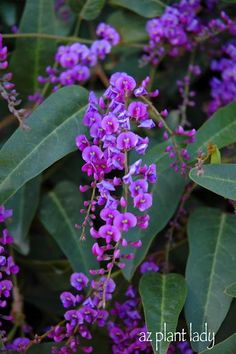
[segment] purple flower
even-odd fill
[[[89,281],[87,277],[82,273],[73,273],[70,278],[70,282],[73,287],[77,290],[80,291],[84,289],[88,284]]]
[[[140,211],[144,211],[152,206],[152,195],[149,193],[143,193],[145,194],[140,194],[135,197],[134,200],[134,207],[138,208]]]
[[[107,40],[103,39],[102,40],[98,40],[94,42],[93,43],[91,47],[91,52],[95,54],[99,59],[105,59],[106,55],[111,52],[111,45]]]
[[[92,125],[96,123],[99,124],[101,121],[101,115],[96,111],[87,111],[85,115],[84,116],[83,121],[84,125],[91,127]]]
[[[143,216],[138,216],[137,219],[137,226],[142,229],[147,229],[148,225],[149,227],[149,221],[150,219],[149,215],[141,215]]]
[[[113,27],[109,25],[104,23],[100,23],[97,28],[96,31],[97,36],[101,38],[105,39],[111,43],[111,45],[116,45],[119,43],[120,39],[120,37],[118,33]]]
[[[119,229],[117,227],[110,225],[104,225],[99,228],[99,236],[103,238],[105,238],[107,243],[111,243],[113,241],[117,242],[121,239],[121,235]]]
[[[62,303],[65,308],[67,308],[75,306],[76,302],[76,297],[72,294],[70,292],[64,291],[66,292],[61,293],[60,298]]]
[[[128,107],[128,111],[131,117],[132,117],[139,121],[140,120],[142,120],[146,118],[148,113],[147,106],[147,105],[141,102],[131,102]]]
[[[80,135],[76,137],[76,145],[80,151],[82,151],[87,147],[90,145],[90,144],[86,136],[84,135]]]
[[[73,70],[69,69],[70,70],[67,70],[61,73],[59,78],[61,85],[66,86],[66,85],[70,85],[74,84],[75,80],[74,78],[74,74]]]
[[[98,146],[94,145],[87,147],[83,150],[82,156],[83,158],[86,162],[95,162],[103,157],[103,154],[101,150]]]
[[[142,179],[139,179],[130,184],[129,189],[133,198],[137,196],[138,194],[142,194],[148,191],[148,182],[146,180]]]
[[[140,272],[143,274],[150,271],[153,272],[157,272],[159,271],[159,267],[152,261],[145,261],[147,262],[143,262],[140,267]]]
[[[27,347],[30,342],[30,339],[25,337],[19,337],[15,339],[14,340],[12,343],[11,348],[16,351],[20,353],[24,352],[25,351]]]
[[[7,59],[8,51],[6,46],[3,46],[3,39],[1,33],[0,35],[0,69],[6,69],[8,65]]]
[[[106,208],[102,209],[102,210],[100,214],[101,219],[103,220],[108,224],[113,224],[114,220],[114,219],[118,214],[119,216],[119,212],[117,210],[109,208]]]
[[[110,81],[111,85],[112,85],[121,92],[124,93],[128,91],[132,91],[135,88],[136,84],[135,79],[125,73],[116,73],[111,76]]]
[[[62,54],[60,56],[60,65],[64,68],[66,68],[70,69],[74,67],[78,62],[78,60],[79,58],[77,53],[73,52],[69,51],[71,50],[67,50]]]
[[[124,132],[119,135],[117,139],[117,145],[118,149],[123,150],[129,150],[136,146],[136,145],[138,141],[138,137],[135,133],[131,132]]]
[[[82,81],[86,81],[90,76],[90,72],[87,66],[83,65],[77,65],[72,68],[73,73],[73,76],[75,80],[80,82]]]
[[[135,227],[137,223],[137,218],[131,213],[127,212],[122,214],[121,213],[115,217],[114,222],[114,226],[115,226],[122,231],[123,231],[127,232],[130,228]]]
[[[0,205],[0,223],[3,222],[9,218],[12,217],[13,212],[12,211],[11,209],[4,209],[6,208],[2,205]]]
[[[110,114],[103,117],[101,124],[102,128],[104,129],[106,133],[111,134],[117,131],[119,127],[119,122],[117,118],[112,114]]]

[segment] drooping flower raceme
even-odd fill
[[[0,35],[0,94],[5,101],[7,102],[9,111],[17,118],[21,127],[26,128],[28,127],[24,124],[24,119],[26,116],[26,112],[24,109],[20,109],[16,108],[21,102],[22,101],[18,98],[18,94],[16,91],[14,83],[12,83],[12,73],[8,72],[3,74],[2,76],[1,71],[7,69],[8,65],[8,50],[6,46],[3,46],[3,39],[1,33]]]
[[[63,292],[60,297],[63,305],[66,310],[64,316],[65,320],[65,324],[58,325],[51,330],[48,337],[52,339],[57,343],[59,343],[66,340],[66,344],[59,348],[55,347],[52,348],[52,353],[55,354],[57,353],[62,354],[77,352],[78,348],[86,353],[89,353],[93,351],[92,345],[85,344],[93,337],[90,331],[90,327],[95,324],[99,327],[104,327],[109,314],[107,310],[103,309],[101,305],[104,294],[103,290],[104,280],[102,276],[98,281],[94,280],[90,282],[88,278],[82,273],[74,273],[71,275],[70,282],[76,293],[67,291]],[[106,300],[110,300],[115,289],[115,282],[110,278],[107,283],[105,294]],[[90,285],[90,295],[86,295],[85,289]]]
[[[101,22],[97,27],[96,32],[98,39],[93,42],[89,48],[87,45],[77,42],[70,45],[63,45],[59,46],[55,55],[55,63],[54,68],[50,66],[46,68],[47,77],[40,76],[38,79],[40,83],[44,84],[48,82],[52,85],[55,91],[62,86],[66,86],[87,81],[90,76],[91,68],[95,66],[99,60],[104,60],[107,54],[111,52],[112,47],[118,44],[120,40],[120,37],[117,31],[111,26]],[[39,93],[36,93],[37,96],[34,95],[30,96],[30,101],[39,100]]]
[[[84,162],[82,169],[93,180],[90,186],[80,186],[81,191],[92,190],[92,200],[85,202],[87,211],[82,228],[82,238],[85,237],[85,225],[91,223],[90,234],[95,240],[92,250],[98,261],[107,261],[106,266],[98,270],[91,270],[91,274],[109,275],[114,267],[122,268],[126,265],[123,260],[133,258],[133,253],[125,254],[122,249],[128,246],[141,247],[141,240],[127,240],[125,235],[132,227],[147,228],[149,219],[147,211],[152,206],[152,195],[149,191],[149,184],[156,182],[156,164],[146,165],[142,163],[142,159],[138,159],[132,163],[129,163],[129,152],[134,151],[137,156],[145,153],[149,141],[147,137],[142,137],[130,129],[133,123],[139,127],[152,128],[156,125],[149,116],[149,109],[147,105],[136,98],[141,93],[148,95],[145,87],[147,80],[138,89],[135,79],[125,73],[114,73],[110,79],[110,85],[102,97],[98,98],[92,92],[90,95],[88,108],[83,120],[84,124],[88,126],[90,138],[84,135],[79,135],[76,139],[77,148],[81,151]],[[103,224],[98,229],[93,226],[93,221],[96,217],[94,213],[95,207],[100,208],[100,218]],[[128,205],[130,200],[133,205]]]
[[[7,228],[3,227],[0,238],[0,308],[3,308],[7,306],[7,299],[11,296],[11,292],[13,287],[13,284],[11,279],[11,275],[19,272],[19,268],[14,262],[13,257],[9,253],[8,246],[14,241],[9,232]],[[6,220],[12,216],[12,210],[7,210],[4,206],[0,205],[0,224],[3,224]]]
[[[146,27],[149,37],[149,44],[144,49],[145,53],[142,59],[144,63],[150,62],[153,65],[157,65],[162,59],[166,55],[173,57],[177,57],[186,51],[192,51],[198,43],[202,42],[206,38],[212,37],[216,34],[228,30],[235,35],[236,29],[236,25],[223,11],[221,14],[221,18],[212,19],[211,18],[207,24],[200,15],[202,9],[200,0],[181,0],[180,2],[171,6],[167,6],[163,14],[158,18],[152,19],[148,21]]]
[[[218,60],[213,60],[211,64],[211,68],[215,73],[219,73],[219,77],[215,76],[210,82],[211,88],[211,94],[212,100],[208,106],[208,111],[209,115],[213,114],[218,109],[223,106],[235,100],[236,100],[236,46],[234,42],[228,44],[223,47],[223,53],[224,57]]]

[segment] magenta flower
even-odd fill
[[[73,273],[70,278],[70,282],[73,287],[77,290],[80,291],[84,289],[88,284],[89,281],[87,277],[82,273]]]
[[[83,158],[86,162],[95,162],[103,157],[103,154],[101,150],[98,146],[94,145],[87,147],[83,150],[82,156]]]
[[[117,210],[109,208],[106,208],[102,209],[102,210],[100,214],[101,219],[103,220],[108,224],[113,224],[114,220],[114,219],[118,214],[119,216],[119,212]]]
[[[122,93],[124,93],[128,91],[132,91],[136,86],[136,83],[133,77],[130,76],[125,73],[116,73],[111,76],[110,81],[111,85],[112,85]]]
[[[82,151],[87,147],[90,145],[90,144],[86,136],[84,135],[80,135],[76,137],[76,145],[80,151]]]
[[[104,129],[106,133],[111,134],[117,131],[119,127],[119,122],[117,118],[112,114],[110,114],[103,117],[101,124],[102,128]]]
[[[94,123],[100,123],[101,121],[101,115],[96,111],[88,111],[90,112],[86,112],[86,114],[84,116],[83,121],[84,125],[91,127]]]
[[[141,215],[143,216],[138,216],[137,219],[137,226],[142,229],[147,229],[149,225],[150,216],[148,215]]]
[[[146,118],[148,113],[147,106],[147,105],[141,102],[131,102],[128,107],[128,111],[131,117],[132,117],[139,121],[140,120],[142,120]]]
[[[133,198],[137,196],[138,194],[142,194],[148,191],[148,182],[146,180],[142,179],[139,179],[130,184],[129,189]]]
[[[110,243],[113,241],[118,242],[121,238],[121,234],[118,228],[114,226],[110,225],[104,225],[99,228],[99,235],[101,238],[105,238],[107,243],[109,244]]]
[[[134,214],[130,213],[131,212],[127,212],[122,214],[121,213],[115,217],[114,222],[114,226],[115,226],[120,230],[126,232],[131,228],[136,226],[137,222],[137,219]]]
[[[66,292],[61,293],[60,298],[64,308],[67,308],[75,306],[76,302],[76,297],[74,295],[69,292],[65,291]]]
[[[11,209],[4,209],[6,208],[2,205],[0,205],[0,223],[4,222],[7,219],[11,217],[12,217],[13,212],[12,211]]]
[[[117,145],[118,149],[123,150],[129,150],[136,146],[136,145],[138,141],[138,137],[135,133],[131,132],[124,132],[119,135],[117,139]]]
[[[134,200],[134,206],[136,207],[142,212],[151,207],[152,205],[152,195],[149,193],[143,193],[145,194],[140,194],[135,197]]]

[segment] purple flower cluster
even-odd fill
[[[13,286],[10,276],[19,272],[19,268],[14,262],[13,257],[8,254],[7,246],[13,242],[13,240],[9,233],[9,231],[5,228],[3,228],[1,237],[0,238],[0,308],[6,307],[7,303],[7,298],[10,297]],[[6,220],[12,216],[12,210],[7,210],[4,206],[0,206],[0,224],[4,223]]]
[[[30,342],[30,339],[25,337],[16,337],[12,342],[12,343],[6,345],[4,349],[6,348],[6,353],[9,352],[13,351],[21,353],[24,353],[26,349]]]
[[[184,51],[192,51],[198,43],[207,38],[226,30],[230,30],[234,35],[236,30],[236,26],[234,22],[230,20],[228,16],[223,11],[221,14],[221,18],[213,19],[206,24],[203,22],[202,18],[199,14],[201,11],[201,0],[181,0],[180,2],[175,4],[172,6],[167,6],[162,16],[158,18],[149,20],[146,27],[149,37],[149,44],[144,49],[145,53],[143,57],[144,64],[148,62],[156,66],[164,56],[168,55],[174,57],[181,55]]]
[[[158,272],[160,268],[159,267],[155,262],[151,260],[146,260],[148,261],[143,262],[140,267],[140,273],[143,274],[149,272]]]
[[[84,83],[90,76],[91,67],[93,67],[97,64],[98,60],[104,60],[107,54],[111,52],[112,47],[118,44],[120,40],[120,37],[117,31],[111,26],[101,22],[97,27],[96,32],[98,39],[93,42],[90,48],[84,44],[77,42],[70,45],[63,45],[59,46],[55,55],[55,67],[48,66],[46,70],[47,77],[40,76],[38,79],[40,83],[44,84],[48,82],[52,84],[55,91],[61,86],[65,86],[80,83]]]
[[[219,108],[235,100],[236,100],[236,47],[235,43],[230,43],[223,47],[223,58],[218,60],[214,60],[211,64],[211,68],[214,72],[219,73],[219,77],[213,77],[210,83],[211,89],[211,94],[212,100],[208,106],[208,111],[209,115],[213,114]]]
[[[66,340],[66,344],[59,348],[53,346],[52,353],[55,354],[65,354],[77,352],[78,348],[84,352],[89,353],[93,351],[92,345],[84,345],[84,341],[92,339],[92,335],[88,327],[95,324],[99,327],[104,327],[106,323],[109,314],[108,311],[102,308],[102,301],[104,294],[104,282],[106,281],[107,284],[105,292],[105,296],[106,300],[111,300],[116,285],[112,279],[106,280],[102,277],[98,280],[92,280],[90,283],[88,278],[82,273],[72,273],[70,280],[72,287],[79,293],[75,294],[68,291],[62,293],[60,297],[63,305],[67,310],[64,315],[66,324],[54,326],[48,335],[48,337],[53,339],[57,344],[65,340]],[[91,290],[89,295],[86,296],[84,291],[87,286],[90,285]]]
[[[139,340],[140,333],[145,332],[146,334],[147,329],[143,322],[143,320],[138,308],[139,304],[139,298],[135,289],[131,286],[129,286],[125,294],[127,298],[124,303],[115,302],[113,309],[109,312],[116,319],[113,321],[108,321],[108,334],[111,339],[112,343],[112,354],[128,354],[151,353],[153,352],[151,347],[150,342],[145,341],[145,342]]]
[[[77,136],[76,141],[78,149],[82,152],[82,156],[85,163],[81,169],[94,179],[91,185],[80,186],[82,192],[92,189],[92,200],[84,202],[87,210],[82,210],[86,215],[83,225],[82,238],[84,238],[85,226],[90,223],[90,234],[96,241],[91,250],[99,261],[107,261],[106,266],[98,270],[91,270],[91,274],[110,274],[114,266],[122,268],[126,265],[121,259],[133,259],[133,253],[123,255],[120,248],[129,246],[136,247],[141,247],[141,240],[126,241],[125,234],[133,227],[148,228],[149,218],[147,211],[152,205],[152,194],[148,191],[149,183],[156,183],[156,164],[142,165],[142,158],[129,165],[128,154],[132,150],[138,154],[144,154],[148,146],[149,141],[148,137],[142,137],[131,131],[131,120],[139,127],[151,128],[156,126],[149,116],[148,105],[138,100],[130,101],[131,97],[137,98],[140,94],[147,95],[146,87],[148,80],[144,80],[141,86],[137,88],[135,79],[125,73],[114,73],[110,79],[110,85],[102,97],[97,98],[94,93],[90,93],[89,105],[83,120],[85,125],[89,127],[90,139],[83,135]],[[100,218],[104,223],[97,231],[93,225],[93,221],[96,217],[94,213],[96,206],[101,207]],[[139,215],[128,211],[128,200],[132,201],[133,210],[138,209]],[[121,175],[123,170],[123,178]]]
[[[21,126],[21,127],[26,128],[26,125],[24,123],[24,119],[26,116],[26,111],[23,109],[19,109],[15,108],[22,102],[18,98],[18,94],[15,89],[15,85],[11,82],[12,78],[12,73],[9,72],[2,75],[0,75],[0,94],[5,101],[7,102],[9,110],[18,120]],[[0,70],[4,70],[8,67],[8,63],[7,59],[8,55],[8,51],[6,46],[3,46],[3,41],[1,33],[0,35]]]

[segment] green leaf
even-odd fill
[[[190,248],[190,252],[187,264],[186,273],[186,279],[188,287],[188,295],[185,308],[186,317],[188,326],[192,325],[192,332],[202,333],[206,324],[209,332],[217,333],[229,309],[232,299],[224,293],[225,288],[235,280],[236,256],[235,258],[236,248],[236,219],[234,215],[223,213],[219,210],[211,208],[199,208],[191,215],[188,226],[188,233]],[[205,349],[211,343],[198,341],[199,342],[192,342],[192,346],[195,351],[200,351]]]
[[[208,144],[216,144],[219,149],[226,146],[236,142],[236,102],[234,102],[222,108],[221,108],[209,119],[201,126],[196,135],[196,142],[190,145],[189,146],[188,150],[192,160],[194,160],[198,151],[201,150],[205,153],[207,153],[207,148]]]
[[[22,186],[28,181],[39,174],[55,162],[76,149],[75,146],[75,135],[84,132],[85,127],[81,124],[83,115],[85,111],[87,102],[87,92],[84,88],[77,86],[71,86],[64,88],[53,94],[36,109],[28,119],[27,123],[31,130],[26,132],[19,128],[4,145],[0,151],[0,203],[4,203],[9,198]]]
[[[124,276],[129,280],[131,279],[135,271],[135,270],[145,257],[155,236],[166,226],[176,209],[184,189],[185,183],[184,178],[175,172],[169,167],[170,161],[167,153],[163,152],[167,143],[163,143],[156,146],[147,153],[143,158],[143,163],[149,164],[152,163],[156,163],[158,176],[158,179],[156,184],[151,185],[150,192],[153,192],[153,206],[147,211],[150,216],[150,220],[149,227],[145,230],[135,228],[129,231],[126,238],[130,241],[138,240],[142,240],[142,247],[137,249],[127,247],[127,253],[133,252],[135,255],[134,259],[126,261],[126,266],[123,270]]]
[[[81,18],[86,20],[89,21],[93,20],[97,17],[98,17],[102,9],[105,4],[105,0],[69,0],[69,4],[71,8],[74,12],[78,13]]]
[[[8,229],[14,238],[14,245],[16,245],[18,251],[25,255],[29,253],[29,243],[28,232],[37,209],[39,198],[41,180],[40,176],[33,179],[20,188],[16,194],[7,201],[6,206],[8,208],[13,209],[13,218],[7,222]]]
[[[128,0],[130,1],[124,0],[110,0],[110,4],[113,5],[122,7],[130,10],[142,16],[142,17],[151,18],[158,16],[159,16],[164,12],[165,8],[165,3],[160,0]]]
[[[227,287],[226,286],[225,292],[228,296],[235,297],[236,297],[236,282],[235,282],[231,284]]]
[[[89,274],[89,269],[96,268],[97,264],[96,260],[91,254],[91,248],[93,243],[91,238],[88,234],[86,241],[80,241],[80,231],[75,228],[75,224],[81,224],[83,220],[84,215],[80,213],[80,209],[83,208],[83,201],[81,198],[81,194],[76,186],[70,182],[62,182],[57,185],[55,189],[46,195],[43,199],[40,211],[40,219],[46,229],[50,233],[70,262],[74,271],[81,271]]]
[[[168,340],[168,335],[165,341],[161,336],[165,331],[165,325],[166,327],[166,332],[175,332],[177,326],[179,315],[184,305],[187,292],[187,290],[184,278],[178,274],[160,275],[162,274],[148,272],[142,276],[139,287],[145,314],[145,321],[149,332],[152,332],[152,345],[155,353],[162,354],[166,354],[169,345],[173,338]],[[155,336],[158,331],[159,335]]]
[[[234,334],[222,342],[218,344],[209,351],[209,349],[206,350],[198,354],[231,354],[235,353],[236,343],[236,334]]]
[[[38,88],[42,87],[37,80],[38,76],[45,73],[45,69],[53,60],[56,49],[56,41],[40,38],[28,38],[24,39],[20,38],[16,42],[16,47],[11,62],[11,71],[13,71],[14,82],[16,85],[17,89],[21,94],[26,96],[35,92]],[[27,0],[21,20],[20,25],[20,33],[34,33],[55,34],[56,26],[54,7],[54,0]]]
[[[55,347],[55,342],[47,343],[40,343],[35,345],[31,347],[28,351],[29,354],[43,354],[41,353],[47,354],[51,354],[51,351],[52,347]]]
[[[129,14],[124,11],[117,11],[112,13],[112,14],[108,19],[108,23],[115,27],[118,31],[119,33],[126,43],[129,42],[133,42],[146,41],[148,38],[146,31],[145,32],[146,21],[145,19],[135,14]]]
[[[105,0],[87,0],[83,6],[80,16],[84,19],[88,21],[90,21],[96,18],[100,13],[105,3]]]
[[[236,200],[236,164],[214,164],[212,165],[204,165],[203,168],[204,173],[198,176],[198,172],[197,168],[192,169],[189,175],[192,180],[196,183],[205,188],[228,199]]]

